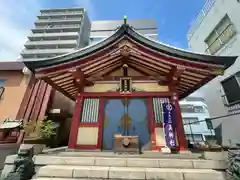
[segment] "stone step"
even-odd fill
[[[164,180],[221,180],[225,180],[225,174],[226,173],[208,169],[184,169],[162,168],[146,168],[124,167],[107,167],[101,166],[103,167],[95,166],[68,166],[60,165],[62,166],[54,165],[49,165],[40,168],[36,176],[36,180],[44,180],[40,178],[52,178],[56,180],[59,178],[78,179],[118,179],[141,180],[159,179]]]
[[[216,160],[211,160],[189,159],[177,159],[149,158],[129,158],[107,157],[67,157],[48,155],[49,156],[43,155],[37,155],[34,159],[34,161],[35,165],[39,166],[48,165],[63,165],[86,166],[106,166],[113,167],[111,166],[118,167],[135,167],[158,168],[169,168],[192,169],[206,169],[225,170],[228,164],[224,161]]]
[[[92,152],[75,152],[67,151],[65,152],[60,152],[56,153],[56,155],[63,156],[82,157],[117,157],[121,158],[122,157],[137,158],[141,157],[142,158],[168,158],[187,159],[196,159],[201,158],[202,154],[200,153],[196,153],[186,152],[182,154],[165,154],[160,152],[146,151],[142,154],[138,155],[139,154],[126,154],[124,153],[120,154],[116,154],[112,152],[90,151]]]

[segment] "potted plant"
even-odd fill
[[[46,146],[51,147],[55,146],[54,145],[54,139],[56,136],[56,132],[54,126],[54,122],[52,120],[45,118],[47,119],[43,120],[40,126],[40,135],[41,137],[44,141],[46,145]]]

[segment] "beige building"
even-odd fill
[[[2,89],[2,93],[0,101],[0,124],[6,119],[17,119],[19,108],[22,102],[25,93],[29,83],[30,77],[30,76],[23,73],[24,64],[20,62],[0,62],[0,86]]]

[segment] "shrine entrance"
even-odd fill
[[[124,136],[138,136],[139,138],[140,147],[144,150],[151,149],[151,144],[148,119],[147,99],[141,98],[125,98],[121,99],[109,99],[105,101],[105,115],[103,129],[103,145],[102,150],[113,150],[114,134],[120,134]]]

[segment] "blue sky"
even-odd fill
[[[188,49],[186,35],[188,30],[203,6],[205,0],[127,0],[17,0],[0,0],[0,20],[3,28],[0,29],[0,49],[1,59],[11,60],[15,58],[23,48],[23,45],[26,40],[26,37],[30,32],[37,14],[39,14],[39,10],[43,8],[53,8],[76,7],[78,6],[86,8],[90,16],[91,20],[114,20],[123,19],[123,15],[127,15],[128,19],[151,18],[157,22],[158,28],[159,40],[167,44],[186,49]]]
[[[154,19],[157,23],[159,30],[159,39],[165,43],[183,48],[187,48],[187,44],[186,35],[188,30],[203,6],[205,0],[142,0],[84,0],[79,2],[79,4],[86,7],[89,12],[89,15],[92,20],[114,20],[123,19],[123,15],[127,15],[128,19],[149,18]],[[62,7],[70,5],[70,7],[77,2],[71,1],[67,1],[61,0],[60,3],[51,2],[50,7]]]

